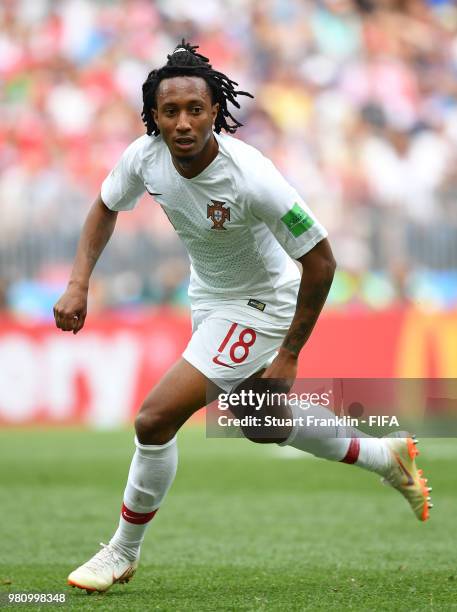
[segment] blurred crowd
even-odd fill
[[[83,220],[104,179],[128,143],[145,131],[141,118],[141,85],[150,70],[165,63],[166,56],[185,35],[218,68],[256,96],[254,100],[242,100],[242,109],[235,114],[245,125],[236,134],[268,155],[306,200],[329,231],[339,267],[329,302],[335,306],[380,308],[409,300],[433,307],[454,307],[457,303],[457,7],[452,0],[152,0],[3,0],[0,6],[0,89],[2,117],[0,124],[0,307],[26,312],[46,311],[66,281]],[[117,232],[98,266],[91,296],[94,308],[148,302],[186,304],[188,260],[162,210],[148,198],[133,212],[119,214]]]

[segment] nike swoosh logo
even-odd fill
[[[128,521],[134,521],[138,519],[138,517],[133,516],[125,512],[123,512],[122,515],[123,518]]]
[[[406,486],[412,486],[414,485],[414,481],[411,475],[407,469],[405,467],[400,459],[397,454],[396,458],[399,465],[405,476],[406,476],[407,480]]]
[[[144,184],[147,192],[152,196],[164,195],[162,193],[158,193],[154,192],[151,191],[152,187],[147,183]]]
[[[223,362],[219,360],[219,355],[213,357],[213,362],[216,364],[227,367],[233,369],[235,369],[235,366],[232,366]]]

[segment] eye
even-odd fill
[[[171,117],[175,114],[175,110],[171,108],[168,108],[164,110],[164,113],[166,117]]]
[[[197,106],[192,108],[192,113],[195,114],[200,114],[202,111],[203,110],[202,107],[199,107]]]

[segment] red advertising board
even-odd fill
[[[0,317],[0,425],[81,423],[96,427],[115,427],[130,421],[148,392],[184,350],[190,336],[189,315],[168,309],[157,309],[127,317],[118,315],[89,316],[85,328],[77,335],[62,332],[49,323],[25,323]],[[359,313],[329,312],[322,316],[300,359],[299,376],[304,378],[317,377],[387,378],[394,377],[457,377],[457,312],[429,314],[410,308],[389,311]]]

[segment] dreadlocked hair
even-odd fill
[[[213,69],[207,58],[197,52],[198,45],[191,45],[183,40],[167,58],[167,64],[159,69],[150,72],[142,87],[143,97],[143,108],[141,116],[146,128],[148,136],[153,134],[157,136],[160,132],[151,112],[151,108],[156,108],[156,93],[160,82],[164,79],[179,76],[197,76],[203,78],[210,88],[213,104],[219,103],[219,109],[215,121],[214,129],[219,134],[222,128],[229,133],[233,133],[243,125],[229,111],[227,107],[228,103],[240,108],[236,97],[242,95],[254,98],[249,92],[235,90],[236,82],[230,79],[224,74]],[[228,120],[234,122],[229,124]]]

